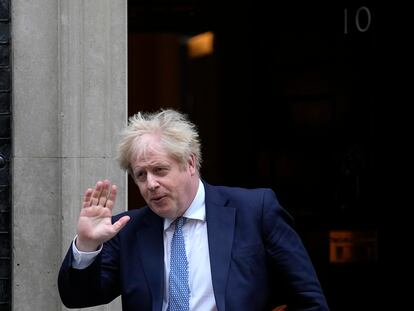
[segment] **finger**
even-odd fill
[[[98,181],[96,184],[95,189],[93,191],[90,202],[90,206],[94,206],[98,205],[100,194],[101,196],[102,186],[103,185],[102,181]]]
[[[108,198],[106,202],[106,207],[112,210],[113,206],[114,206],[117,193],[117,187],[116,185],[112,185],[111,190],[108,196]]]
[[[84,208],[90,206],[90,202],[93,190],[94,189],[89,188],[85,191],[84,196],[82,207]]]
[[[98,199],[98,205],[101,206],[105,206],[105,205],[107,201],[108,194],[109,192],[110,184],[108,180],[105,180],[103,181],[102,190]]]
[[[113,224],[113,228],[116,233],[118,233],[127,223],[130,219],[130,217],[128,216],[123,216],[117,221]]]

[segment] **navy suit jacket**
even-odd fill
[[[211,269],[213,288],[218,311],[242,310],[251,311],[270,310],[278,304],[287,304],[290,310],[328,310],[324,296],[314,269],[300,238],[291,226],[292,218],[279,204],[273,191],[269,189],[248,189],[214,186],[204,183],[207,227],[210,258]],[[126,212],[131,218],[127,225],[113,238],[104,244],[102,251],[92,265],[84,270],[71,269],[73,256],[70,248],[61,266],[58,281],[58,286],[62,301],[67,307],[78,308],[108,303],[121,294],[123,311],[142,310],[161,311],[163,298],[164,288],[163,219],[154,213],[147,206],[143,208]],[[114,217],[114,221],[124,214]]]

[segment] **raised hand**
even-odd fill
[[[108,180],[96,182],[95,189],[90,188],[86,190],[78,223],[77,230],[77,236],[76,245],[78,250],[88,252],[97,250],[100,245],[115,236],[126,224],[130,218],[129,216],[124,216],[112,225],[111,221],[112,213],[117,193],[117,187],[114,185],[111,186]]]

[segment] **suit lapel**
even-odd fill
[[[163,236],[163,219],[151,212],[150,211],[147,217],[137,233],[140,257],[147,280],[151,291],[153,304],[153,310],[161,310],[162,308],[164,284],[164,259]]]
[[[208,237],[212,278],[213,288],[218,310],[223,311],[225,310],[225,290],[227,285],[227,281],[230,263],[233,240],[235,221],[236,209],[226,206],[226,200],[222,199],[208,184],[205,184],[206,194],[206,213]]]

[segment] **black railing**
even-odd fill
[[[11,84],[10,33],[10,0],[0,0],[0,311],[7,311],[11,310],[11,195],[11,183],[10,164],[11,146],[12,142],[11,137]]]

